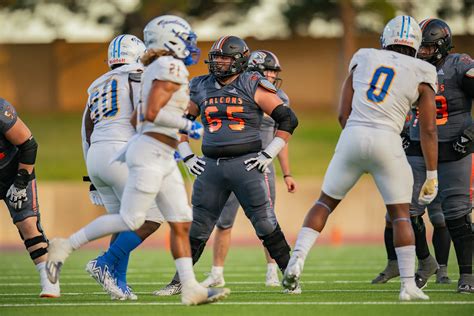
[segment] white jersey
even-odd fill
[[[135,130],[131,124],[130,119],[135,106],[138,102],[140,91],[140,76],[143,71],[143,65],[139,64],[131,64],[122,66],[106,73],[94,81],[88,89],[89,98],[85,112],[89,111],[90,118],[94,126],[90,141],[91,143],[111,141],[116,142],[126,142],[135,134]],[[82,133],[83,141],[83,145],[85,142],[85,128],[83,123]]]
[[[346,126],[367,126],[390,130],[401,133],[408,112],[419,97],[418,86],[422,83],[429,84],[437,92],[437,77],[436,68],[432,65],[419,59],[388,50],[368,49],[361,49],[353,55],[349,68],[349,72],[354,69],[352,83],[354,93],[352,101],[352,110]]]
[[[186,67],[182,61],[171,56],[162,56],[155,60],[150,65],[146,67],[142,77],[142,86],[140,102],[140,123],[142,124],[139,130],[142,133],[150,131],[160,133],[179,140],[177,128],[172,128],[155,125],[153,122],[149,122],[144,120],[148,97],[150,91],[154,80],[167,81],[173,82],[181,85],[180,89],[176,91],[166,105],[160,111],[169,111],[180,116],[183,115],[188,106],[190,98],[189,97],[188,79],[189,73]]]

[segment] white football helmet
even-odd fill
[[[144,30],[144,39],[147,49],[165,50],[173,53],[174,57],[181,59],[187,65],[196,64],[199,58],[200,51],[197,45],[197,36],[192,30],[188,22],[180,17],[172,15],[164,15],[155,18],[147,24]]]
[[[123,34],[116,37],[110,42],[108,50],[108,64],[111,69],[113,65],[120,64],[130,64],[138,62],[141,57],[144,53],[146,49],[145,45],[140,39],[135,36],[127,34]]]
[[[402,45],[414,48],[417,53],[421,43],[422,37],[422,33],[420,28],[418,24],[414,18],[410,16],[397,16],[388,22],[384,29],[381,39],[382,48],[392,45]]]

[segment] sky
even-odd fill
[[[11,13],[4,10],[0,11],[0,43],[47,43],[59,38],[63,38],[70,42],[101,42],[110,40],[116,35],[110,26],[97,24],[94,19],[104,11],[110,9],[102,1],[94,1],[91,7],[92,17],[87,20],[80,16],[71,14],[60,5],[54,4],[40,7],[34,16],[24,11],[18,11]],[[290,35],[281,12],[287,0],[261,0],[261,5],[250,10],[247,16],[238,23],[231,26],[218,26],[219,21],[223,21],[232,13],[228,12],[221,12],[211,16],[207,19],[198,21],[192,21],[192,25],[200,40],[214,40],[223,35],[232,34],[245,38],[251,36],[261,39],[274,38],[286,38]],[[315,19],[309,25],[308,35],[315,37],[337,37],[342,35],[342,26],[338,22]],[[418,21],[434,15],[437,9],[443,0],[424,0],[422,1],[415,1],[414,16]],[[467,26],[474,34],[474,14],[467,23],[462,19],[453,19],[448,21],[454,34],[463,33]],[[382,22],[372,18],[369,13],[365,16],[360,15],[356,18],[363,23],[383,30]],[[138,5],[138,0],[116,0],[124,10],[131,11]],[[448,0],[457,5],[461,5],[461,0]],[[122,17],[117,16],[115,22],[120,23]],[[51,27],[56,24],[63,27]],[[400,15],[405,12],[396,12]]]

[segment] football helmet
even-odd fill
[[[388,22],[385,27],[381,37],[381,44],[383,49],[385,49],[389,46],[394,45],[398,45],[407,46],[413,48],[417,53],[421,43],[422,33],[420,28],[418,24],[414,18],[410,16],[397,16]]]
[[[218,39],[212,46],[208,55],[209,59],[204,62],[208,64],[210,74],[214,75],[218,78],[225,78],[242,72],[246,69],[250,52],[248,47],[244,40],[235,36],[225,36]],[[216,61],[217,56],[231,57],[233,59],[228,67],[223,67],[222,63]]]
[[[197,35],[192,31],[191,27],[187,21],[177,16],[171,15],[164,15],[155,18],[147,24],[144,30],[144,41],[147,49],[164,50],[171,52],[175,58],[182,59],[186,66],[196,64],[199,59],[200,54],[200,50],[197,46]]]
[[[123,34],[114,38],[110,43],[108,49],[108,64],[111,69],[115,65],[138,63],[140,58],[146,50],[144,43],[140,39],[135,36],[127,34]]]
[[[425,19],[419,24],[422,31],[422,37],[421,48],[426,49],[430,53],[420,52],[418,53],[418,57],[432,64],[436,64],[440,60],[447,56],[450,50],[454,47],[452,44],[452,34],[450,29],[446,22],[442,20],[438,19]]]
[[[249,59],[247,69],[249,71],[256,71],[265,76],[265,70],[275,71],[277,74],[275,78],[272,78],[274,82],[272,82],[274,86],[278,89],[280,88],[282,83],[282,79],[277,76],[282,70],[278,59],[276,55],[270,51],[264,50],[256,50],[251,53]]]

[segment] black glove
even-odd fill
[[[457,152],[461,154],[466,154],[470,149],[470,145],[472,141],[472,138],[468,135],[465,133],[459,136],[459,137],[453,144],[453,149]]]
[[[408,147],[409,147],[411,142],[410,139],[409,134],[405,132],[402,132],[400,135],[400,136],[402,140],[402,146],[405,151]]]

